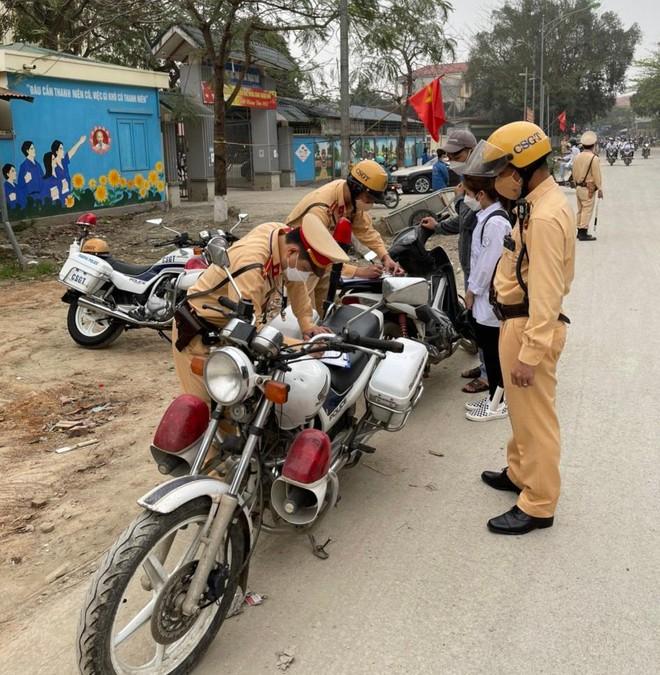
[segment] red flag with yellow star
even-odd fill
[[[445,122],[445,115],[440,78],[437,78],[422,89],[413,94],[408,101],[411,106],[415,109],[419,118],[429,132],[434,141],[439,141],[439,133],[441,128]]]

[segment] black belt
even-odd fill
[[[493,310],[496,317],[501,321],[523,317],[529,317],[529,305],[526,303],[522,303],[510,305],[505,305],[498,302],[493,303]],[[571,323],[569,318],[561,312],[558,316],[558,320],[569,325]]]

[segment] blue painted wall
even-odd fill
[[[17,100],[11,102],[14,140],[0,141],[0,159],[3,169],[3,180],[11,219],[46,216],[72,211],[81,211],[165,200],[165,187],[157,89],[110,85],[51,78],[9,75],[9,88],[34,96],[34,103]],[[53,156],[52,147],[55,141],[61,141],[62,149],[54,151],[58,157],[51,176],[47,176],[45,154]],[[36,164],[28,163],[21,149],[25,141],[31,141],[36,151]],[[7,163],[15,167],[15,178]]]

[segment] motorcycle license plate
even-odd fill
[[[85,271],[75,267],[72,267],[64,281],[67,284],[78,290],[84,291],[87,290],[89,283],[89,277]]]
[[[403,195],[403,189],[399,186],[396,187],[396,191],[399,195]]]

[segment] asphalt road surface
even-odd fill
[[[564,311],[572,318],[567,346],[560,364],[558,402],[563,434],[562,493],[554,527],[519,537],[499,537],[486,531],[486,520],[511,508],[513,495],[490,490],[478,478],[482,469],[501,469],[510,426],[506,420],[477,425],[464,420],[459,371],[473,362],[463,351],[433,370],[421,402],[404,432],[374,438],[379,451],[340,476],[342,501],[317,532],[320,541],[330,538],[328,561],[315,558],[305,538],[262,535],[251,572],[250,589],[268,596],[263,605],[250,608],[226,623],[197,670],[200,675],[277,673],[277,652],[287,649],[296,657],[288,672],[303,675],[526,673],[541,674],[657,674],[660,661],[660,501],[658,384],[660,380],[660,318],[655,297],[660,288],[660,220],[657,209],[660,151],[650,160],[603,167],[605,199],[601,202],[596,243],[577,243],[576,279]],[[13,643],[14,658],[0,670],[7,673],[75,673],[73,637],[84,586],[44,608],[33,629]]]

